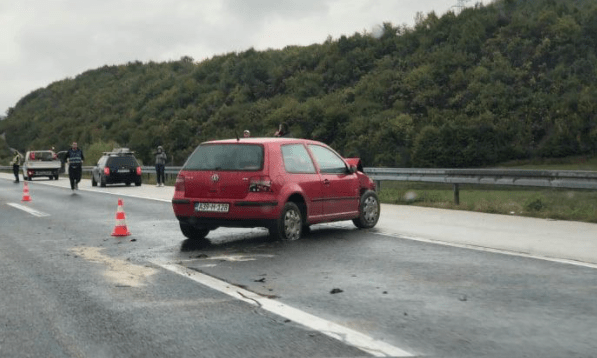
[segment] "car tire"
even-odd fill
[[[285,204],[278,220],[269,227],[270,238],[288,241],[298,240],[301,236],[303,228],[303,221],[302,214],[298,206],[294,202],[289,202]]]
[[[354,225],[359,228],[364,229],[369,228],[373,228],[377,223],[379,219],[380,215],[380,205],[379,200],[377,195],[374,191],[368,190],[362,194],[360,201],[359,208],[359,217],[353,220]]]
[[[91,185],[94,187],[96,187],[98,183],[97,182],[95,179],[95,178],[93,174],[91,180]]]
[[[126,182],[125,183],[126,186],[130,186],[131,184],[132,183],[128,181]]]
[[[101,177],[100,180],[100,186],[102,187],[106,187],[106,179],[103,177]]]
[[[59,178],[59,174],[55,174],[54,176],[54,180],[58,180]]]
[[[48,176],[49,180],[53,180],[53,176],[49,176],[49,178]]]
[[[135,186],[141,186],[142,183],[140,179],[139,181],[137,181],[135,182]]]
[[[205,237],[209,234],[210,230],[206,228],[198,228],[192,225],[186,223],[180,222],[179,223],[180,229],[184,236],[188,238],[188,239],[195,240],[199,241],[204,240],[208,243],[209,242]]]

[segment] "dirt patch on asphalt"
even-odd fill
[[[102,248],[94,247],[79,247],[71,249],[73,253],[89,261],[106,264],[107,268],[104,274],[106,278],[112,281],[118,285],[136,287],[144,286],[148,278],[158,272],[157,270],[149,267],[135,265],[123,260],[112,258],[101,253]]]

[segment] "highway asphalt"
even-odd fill
[[[502,215],[401,205],[382,204],[380,220],[375,228],[378,232],[391,234],[414,240],[431,242],[439,244],[525,256],[597,268],[597,224],[569,221],[530,218],[513,215]],[[124,186],[92,187],[90,180],[83,179],[79,186],[81,191],[98,191],[117,196],[132,196],[170,202],[174,191],[173,186],[158,187],[148,184],[132,189]],[[62,177],[57,181],[39,178],[33,179],[33,185],[51,185],[69,188],[68,178]],[[0,172],[0,180],[14,180],[14,175]],[[350,222],[340,222],[333,225],[354,225]],[[16,185],[24,186],[22,181]],[[34,193],[30,194],[34,201]]]

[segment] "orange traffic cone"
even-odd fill
[[[123,200],[119,198],[118,203],[118,208],[116,214],[116,223],[113,231],[112,236],[128,236],[132,234],[128,231],[125,218],[125,213],[123,209]]]
[[[23,188],[23,194],[22,201],[31,201],[31,198],[29,192],[28,184],[25,180]]]

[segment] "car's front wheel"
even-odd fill
[[[374,227],[377,223],[379,219],[380,215],[380,206],[377,194],[373,191],[370,190],[363,193],[360,200],[359,213],[359,217],[353,220],[354,225],[360,228],[370,228]]]
[[[301,212],[298,206],[292,202],[287,202],[284,207],[279,218],[269,229],[270,236],[275,239],[288,240],[296,240],[300,238],[303,230],[303,221]]]

